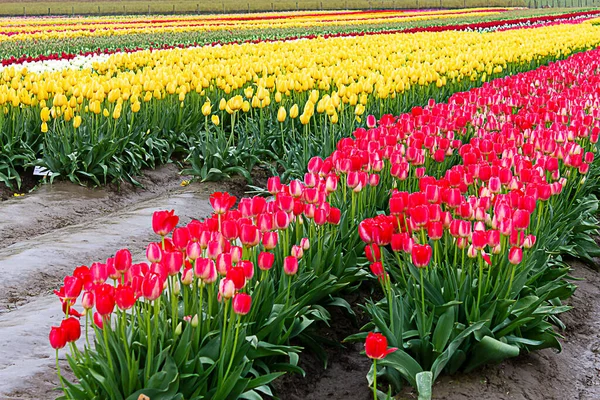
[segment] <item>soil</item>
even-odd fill
[[[90,189],[63,183],[44,185],[30,194],[0,202],[0,231],[4,237],[0,248],[0,399],[50,399],[58,396],[53,351],[47,344],[47,333],[61,318],[60,304],[52,292],[75,266],[105,259],[122,247],[130,247],[136,260],[143,257],[144,245],[155,237],[150,228],[151,213],[157,209],[175,209],[184,224],[192,218],[201,218],[210,212],[208,196],[214,190],[229,190],[239,196],[246,188],[245,182],[239,179],[223,184],[193,182],[184,188],[180,185],[183,179],[172,164],[149,172],[142,179],[144,190],[124,185],[120,188]],[[571,301],[574,309],[562,316],[568,328],[564,333],[562,353],[546,350],[509,360],[499,365],[486,367],[473,373],[440,378],[434,387],[434,398],[451,400],[512,399],[540,400],[545,399],[600,399],[600,274],[574,261],[572,275],[583,280],[577,283],[579,287]],[[352,400],[368,400],[372,397],[365,378],[371,363],[361,352],[362,344],[326,345],[327,369],[317,354],[306,351],[301,355],[301,366],[306,372],[306,378],[295,375],[285,377],[276,382],[274,390],[278,398],[285,400],[313,399]],[[355,307],[356,320],[335,306],[330,311],[334,320],[330,327],[319,327],[319,333],[331,343],[339,343],[347,336],[358,331],[365,321],[360,309]],[[371,294],[363,289],[347,296],[347,301],[354,305]],[[408,387],[397,399],[416,399],[416,394]],[[60,355],[62,371],[68,373],[63,351]]]

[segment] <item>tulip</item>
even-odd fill
[[[98,263],[93,263],[90,268],[90,272],[92,281],[94,285],[98,285],[104,283],[108,277],[108,272],[106,266],[106,264]]]
[[[296,257],[292,256],[286,256],[284,260],[284,273],[289,276],[291,276],[295,275],[298,271],[298,260]]]
[[[150,263],[157,263],[161,261],[162,257],[162,251],[160,245],[157,243],[151,243],[147,246],[146,253],[146,257]]]
[[[109,292],[101,291],[103,292],[96,292],[96,299],[95,303],[97,311],[100,315],[105,316],[110,314],[114,311],[115,301],[113,294]]]
[[[267,182],[267,187],[268,191],[270,194],[275,195],[279,192],[281,191],[281,182],[279,176],[274,176],[276,177],[270,177]]]
[[[223,252],[223,247],[220,241],[212,240],[208,242],[208,245],[206,254],[209,259],[214,260]]]
[[[126,272],[130,268],[132,264],[132,257],[130,251],[127,249],[121,249],[116,252],[114,259],[114,266],[116,270],[122,274]]]
[[[187,246],[186,249],[186,254],[189,260],[193,261],[200,257],[202,253],[202,250],[199,243],[190,241]]]
[[[372,244],[370,245],[366,245],[365,248],[365,255],[369,262],[373,263],[377,261],[381,261],[381,252],[379,246],[376,244]]]
[[[232,196],[226,192],[216,192],[211,195],[209,199],[210,203],[214,210],[216,214],[221,215],[226,213],[234,205],[237,200],[236,196]]]
[[[242,226],[240,234],[240,240],[245,247],[254,247],[260,243],[260,232],[258,228],[253,225],[247,224]]]
[[[81,280],[77,277],[73,276],[66,276],[64,279],[63,291],[63,295],[65,299],[69,299],[73,300],[78,298],[83,288],[83,284]]]
[[[238,263],[240,259],[241,260],[243,252],[243,250],[241,247],[237,246],[233,246],[230,251],[232,264],[233,262],[234,264]]]
[[[189,230],[186,226],[181,228],[176,228],[173,232],[172,239],[173,237],[173,242],[176,248],[181,251],[185,251],[191,239]]]
[[[239,262],[238,266],[243,269],[246,279],[246,280],[250,280],[253,278],[255,270],[254,269],[254,265],[251,261],[245,260],[243,260]]]
[[[179,251],[172,252],[165,252],[164,255],[163,263],[167,270],[167,275],[172,276],[177,275],[180,271],[183,265],[183,254]]]
[[[371,271],[376,277],[381,278],[384,276],[385,272],[382,263],[378,261],[371,264],[370,265],[370,269]]]
[[[257,263],[260,270],[266,271],[270,270],[272,267],[275,259],[275,255],[273,253],[265,252],[261,252],[260,254],[259,252]]]
[[[94,306],[94,293],[89,291],[85,291],[82,297],[82,305],[85,310],[89,310],[93,308]]]
[[[103,323],[104,323],[102,315],[97,312],[95,312],[93,316],[93,319],[94,323],[98,328],[103,329]],[[107,318],[109,318],[108,315]]]
[[[367,127],[372,128],[376,127],[377,121],[374,115],[368,115],[366,119]]]
[[[512,247],[509,251],[508,259],[511,264],[516,265],[520,263],[521,263],[523,256],[523,252],[521,248],[519,247]]]
[[[230,281],[234,284],[235,290],[239,290],[243,289],[246,284],[246,275],[245,271],[243,267],[236,267],[229,268],[226,275],[226,279]]]
[[[135,296],[132,287],[128,286],[119,285],[115,291],[115,301],[118,308],[122,310],[127,310],[133,307],[135,303]]]
[[[229,299],[233,297],[235,293],[235,284],[229,279],[225,278],[220,281],[219,286],[219,294],[221,298],[225,299]]]
[[[249,313],[251,307],[252,299],[250,295],[243,293],[238,293],[233,297],[233,301],[232,303],[233,307],[233,311],[238,315],[245,315]]]
[[[274,227],[279,230],[284,230],[288,228],[290,223],[290,218],[287,212],[283,211],[279,211],[275,213],[274,220]]]
[[[66,344],[67,342],[65,333],[61,326],[59,327],[51,327],[51,330],[49,336],[49,341],[52,347],[53,348],[57,350],[63,348]]]
[[[145,299],[149,301],[153,301],[159,298],[162,292],[163,288],[163,281],[160,275],[155,273],[149,273],[144,279],[142,283],[142,294]]]
[[[303,257],[304,253],[304,251],[302,247],[297,245],[293,245],[291,251],[291,256],[292,256],[297,259],[301,259]]]
[[[411,255],[413,264],[418,268],[422,268],[426,267],[429,263],[431,259],[432,253],[432,249],[430,245],[425,245],[415,244],[412,249]]]
[[[227,272],[232,266],[232,255],[229,253],[222,253],[217,256],[216,263],[216,268],[219,275],[225,276]],[[197,276],[201,275],[197,272]]]
[[[276,232],[265,232],[263,235],[262,241],[263,247],[267,250],[272,250],[276,248],[278,241],[278,233]]]
[[[327,222],[333,225],[339,225],[341,220],[341,211],[339,208],[331,207],[329,213],[327,220]]]
[[[63,332],[66,343],[75,342],[80,338],[81,334],[81,327],[80,323],[78,319],[73,317],[69,317],[61,322],[60,328]]]
[[[174,214],[174,210],[169,211],[154,211],[152,219],[152,227],[155,233],[163,237],[170,233],[175,227],[179,221],[179,217]]]
[[[384,358],[388,355],[396,351],[397,348],[388,348],[388,344],[387,339],[383,334],[370,332],[367,336],[365,344],[365,351],[367,356],[372,359],[376,360],[380,360]]]

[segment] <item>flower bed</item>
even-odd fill
[[[528,70],[577,51],[585,50],[600,43],[600,29],[584,23],[531,29],[487,33],[449,32],[368,36],[166,50],[116,54],[88,69],[35,73],[10,67],[3,70],[4,84],[0,85],[0,135],[4,147],[0,159],[0,182],[19,188],[21,169],[35,165],[47,168],[56,176],[80,183],[92,182],[97,185],[122,180],[134,182],[141,169],[168,162],[172,157],[187,159],[190,167],[186,172],[205,180],[223,179],[235,173],[248,177],[253,167],[260,164],[276,172],[277,166],[283,167],[289,176],[300,176],[311,155],[328,155],[338,140],[361,123],[365,114],[399,113],[430,99],[443,100],[454,92],[470,88],[494,77]],[[407,58],[394,56],[399,53],[411,53]],[[496,43],[497,48],[489,47],[489,41]],[[276,52],[286,57],[272,57]]]
[[[598,164],[595,157],[600,129],[597,92],[600,51],[593,50],[530,72],[492,81],[477,89],[452,95],[447,103],[431,102],[399,116],[367,117],[367,127],[337,142],[336,149],[328,158],[311,157],[303,182],[295,180],[284,186],[276,176],[268,181],[269,200],[259,197],[242,199],[234,210],[235,198],[219,192],[210,197],[215,215],[177,229],[178,218],[171,212],[156,212],[151,225],[161,240],[148,246],[145,261],[134,265],[129,250],[121,250],[108,261],[76,269],[58,292],[66,318],[49,335],[56,350],[71,342],[69,361],[79,383],[62,380],[67,397],[85,398],[100,393],[113,398],[135,398],[142,393],[154,398],[221,398],[230,397],[257,398],[271,392],[267,384],[285,371],[296,371],[299,348],[289,345],[290,338],[311,342],[311,323],[329,319],[323,304],[347,307],[337,294],[367,277],[366,263],[383,288],[385,298],[365,305],[373,321],[365,330],[378,330],[381,334],[358,334],[349,340],[367,339],[367,355],[378,362],[368,378],[375,388],[378,373],[397,391],[405,381],[417,387],[424,398],[431,396],[431,383],[442,372],[452,373],[545,347],[561,348],[556,329],[563,327],[558,315],[569,308],[561,303],[576,290],[566,279],[569,268],[561,262],[560,253],[588,259],[599,254],[590,234],[596,230]],[[95,345],[78,350],[74,344],[81,334],[80,317],[88,340],[88,326],[93,326]]]

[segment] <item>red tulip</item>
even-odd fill
[[[57,350],[62,348],[67,344],[65,332],[62,328],[63,327],[51,327],[51,330],[49,336],[49,340],[52,347]]]
[[[82,305],[85,310],[89,310],[93,308],[94,306],[94,293],[89,291],[85,291],[82,297]]]
[[[366,119],[367,127],[372,128],[376,127],[377,121],[374,115],[368,115]]]
[[[385,272],[383,266],[384,265],[380,262],[375,262],[371,264],[370,265],[370,269],[373,274],[377,277],[380,278],[384,276]]]
[[[172,252],[166,252],[162,255],[164,255],[163,263],[167,270],[167,275],[172,276],[176,275],[180,272],[183,265],[183,254],[179,251],[174,251]]]
[[[303,247],[297,245],[293,245],[291,251],[291,256],[292,256],[298,260],[302,258],[304,254],[304,250]]]
[[[77,341],[81,335],[81,327],[80,323],[78,319],[73,317],[71,317],[62,321],[60,327],[63,332],[66,342],[68,343]]]
[[[236,290],[240,290],[245,287],[246,281],[246,275],[243,267],[233,267],[228,270],[226,275],[226,279],[233,282]]]
[[[381,252],[379,246],[376,244],[372,244],[370,245],[366,245],[365,248],[365,255],[369,262],[373,263],[377,261],[381,261]]]
[[[160,275],[156,273],[149,273],[144,279],[142,283],[142,294],[145,299],[149,301],[153,301],[159,298],[162,293],[163,287],[163,281]]]
[[[132,257],[130,251],[127,249],[121,249],[116,252],[114,259],[114,266],[116,270],[122,274],[126,272],[130,268],[132,264]]]
[[[118,308],[122,310],[127,310],[133,307],[136,301],[135,297],[134,292],[131,286],[127,286],[119,285],[115,291],[115,301]]]
[[[173,232],[172,239],[173,237],[173,242],[176,248],[181,251],[186,251],[187,246],[191,239],[189,229],[186,227],[182,227],[180,228],[176,228]]]
[[[365,351],[367,356],[372,359],[380,360],[384,358],[388,355],[396,351],[397,348],[388,348],[388,344],[387,339],[383,334],[370,332],[366,338],[365,347]]]
[[[108,277],[108,272],[106,266],[106,264],[98,263],[93,263],[90,268],[90,271],[92,282],[96,285],[104,283]]]
[[[341,211],[339,208],[331,207],[327,218],[327,222],[333,225],[339,225],[341,220]]]
[[[169,211],[154,211],[152,219],[152,226],[155,233],[163,237],[170,233],[175,227],[179,221],[179,217],[174,214],[174,210]]]
[[[281,182],[279,176],[274,176],[276,177],[270,177],[267,182],[267,188],[269,192],[273,195],[277,194],[281,189]]]
[[[432,249],[430,245],[425,245],[415,244],[412,249],[411,255],[413,264],[417,267],[420,268],[426,267],[429,263],[432,255]]]
[[[186,249],[186,254],[188,258],[192,261],[193,261],[200,257],[202,253],[202,250],[198,242],[194,242],[190,241],[187,246]]]
[[[513,225],[514,229],[520,230],[524,230],[528,228],[530,223],[530,213],[524,210],[516,210],[513,215]]]
[[[64,287],[63,295],[65,299],[69,299],[73,300],[78,298],[82,290],[83,286],[82,281],[78,278],[74,276],[66,276],[64,279],[64,284],[63,289]]]
[[[261,252],[260,254],[259,252],[257,263],[260,270],[266,271],[271,269],[273,265],[275,259],[275,255],[273,253],[265,252]]]
[[[103,316],[105,316],[112,313],[114,309],[115,304],[115,300],[113,294],[109,291],[104,290],[100,291],[97,290],[95,296],[96,297],[95,301],[97,312]]]
[[[103,322],[104,324],[103,317],[97,312],[95,312],[93,316],[93,319],[94,323],[98,328],[103,329]],[[109,318],[109,316],[106,317]]]
[[[276,232],[265,232],[263,235],[262,241],[263,247],[267,250],[272,250],[276,248],[278,241],[278,233]]]
[[[260,243],[260,232],[258,228],[253,225],[246,224],[242,226],[240,236],[240,240],[245,247],[254,247]]]
[[[292,256],[286,256],[284,260],[284,272],[285,274],[290,276],[295,275],[298,271],[298,260],[296,257]]]
[[[211,195],[209,199],[210,203],[214,210],[216,214],[225,214],[228,210],[232,208],[237,200],[235,196],[231,196],[228,192],[216,192]]]
[[[219,286],[219,293],[220,297],[225,299],[229,299],[234,296],[235,292],[235,284],[229,279],[225,278],[220,281]]]
[[[234,296],[232,304],[233,306],[233,310],[236,314],[241,315],[246,315],[250,311],[252,300],[251,296],[247,294],[243,293],[239,293]]]
[[[146,252],[146,256],[149,262],[153,263],[157,263],[161,261],[162,257],[162,251],[160,245],[157,243],[150,243],[147,247]]]
[[[509,250],[509,254],[508,258],[510,263],[514,265],[515,265],[519,264],[522,260],[523,256],[523,252],[521,248],[519,247],[513,247]]]

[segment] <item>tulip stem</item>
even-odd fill
[[[56,365],[57,373],[63,391],[67,396],[66,390],[62,376],[59,364],[59,349],[56,349],[56,358],[55,356],[56,361]]]
[[[236,326],[234,342],[232,352],[228,366],[225,373],[224,377],[225,379],[228,375],[230,370],[234,359],[238,341],[240,324],[240,317],[236,315]]]
[[[115,370],[114,369],[111,352],[110,351],[108,339],[108,334],[107,330],[108,330],[110,326],[110,322],[107,317],[103,317],[103,336],[105,344],[105,349],[110,368],[111,370]]]
[[[480,308],[479,310],[480,304],[481,294],[483,282],[483,270],[482,259],[480,255],[479,258],[478,262],[479,266],[479,270],[478,287],[478,293],[476,305],[476,311],[477,319],[480,315]]]
[[[85,328],[85,332],[86,340],[88,348],[92,348],[91,347],[89,340],[88,330],[89,326],[89,316],[91,311],[90,310],[86,310],[86,315]]]
[[[424,286],[423,269],[419,267],[420,277],[421,300],[421,304],[422,310],[421,308],[422,319],[423,329],[425,326],[425,305]]]
[[[375,359],[373,359],[373,367],[374,371],[373,378],[373,390],[374,400],[378,400],[377,393],[377,360]]]
[[[287,309],[287,308],[289,304],[290,295],[291,283],[292,275],[289,275],[288,278],[287,292],[286,297],[286,304],[285,308]]]
[[[148,302],[148,308],[146,314],[147,341],[147,355],[145,373],[145,382],[147,383],[150,377],[150,367],[151,363],[153,346],[152,345],[152,333],[151,326],[150,313],[151,307]]]
[[[199,325],[196,333],[197,337],[196,343],[199,349],[199,346],[200,338],[203,332],[203,292],[204,292],[203,288],[203,284],[201,280],[199,281],[198,281],[200,293],[199,298],[200,296],[199,306],[197,310],[197,314],[199,319]]]

